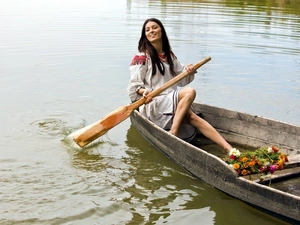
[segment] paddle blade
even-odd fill
[[[124,106],[115,110],[106,116],[102,119],[94,123],[75,132],[72,136],[73,136],[73,140],[81,147],[83,147],[104,134],[112,128],[121,122],[128,118],[133,110],[133,108],[128,106]]]

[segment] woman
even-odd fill
[[[146,98],[146,104],[140,107],[140,111],[143,115],[162,128],[177,136],[181,136],[182,129],[193,135],[195,127],[204,135],[219,145],[228,152],[232,149],[231,145],[225,141],[221,135],[207,122],[195,114],[191,108],[193,102],[196,96],[196,92],[193,88],[187,87],[179,89],[177,87],[183,87],[190,83],[194,78],[195,71],[192,64],[188,65],[184,67],[177,59],[171,49],[167,35],[164,26],[158,19],[150,18],[145,21],[143,25],[138,47],[139,53],[134,57],[130,66],[131,76],[128,87],[129,96],[132,102],[136,101],[142,97]],[[190,74],[185,78],[153,99],[147,95],[153,90],[161,86],[175,76],[183,72],[185,69]],[[190,124],[190,127],[183,124]],[[191,127],[193,127],[191,132]]]

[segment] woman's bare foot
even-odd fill
[[[179,132],[174,132],[172,129],[168,131],[169,133],[175,136],[179,136],[178,135],[177,133]]]

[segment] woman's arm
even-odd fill
[[[133,59],[129,68],[130,70],[130,78],[129,83],[127,88],[129,96],[132,102],[136,101],[142,97],[145,88],[144,87],[144,81],[146,76],[148,65],[147,58],[148,57],[144,54],[141,53],[136,55]]]
[[[174,66],[174,70],[176,74],[177,75],[185,71],[185,70],[191,73],[190,74],[190,75],[186,77],[177,83],[177,85],[181,87],[185,86],[194,80],[194,74],[196,73],[194,69],[193,71],[192,64],[190,64],[186,66],[182,65],[179,61],[176,56],[173,59]]]

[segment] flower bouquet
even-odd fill
[[[263,173],[264,175],[273,174],[277,170],[283,169],[285,162],[288,162],[288,158],[284,153],[280,152],[278,148],[274,146],[266,148],[261,148],[257,150],[253,151],[246,151],[241,153],[238,149],[234,148],[230,151],[228,155],[225,159],[225,162],[232,166],[239,175],[246,175]]]

